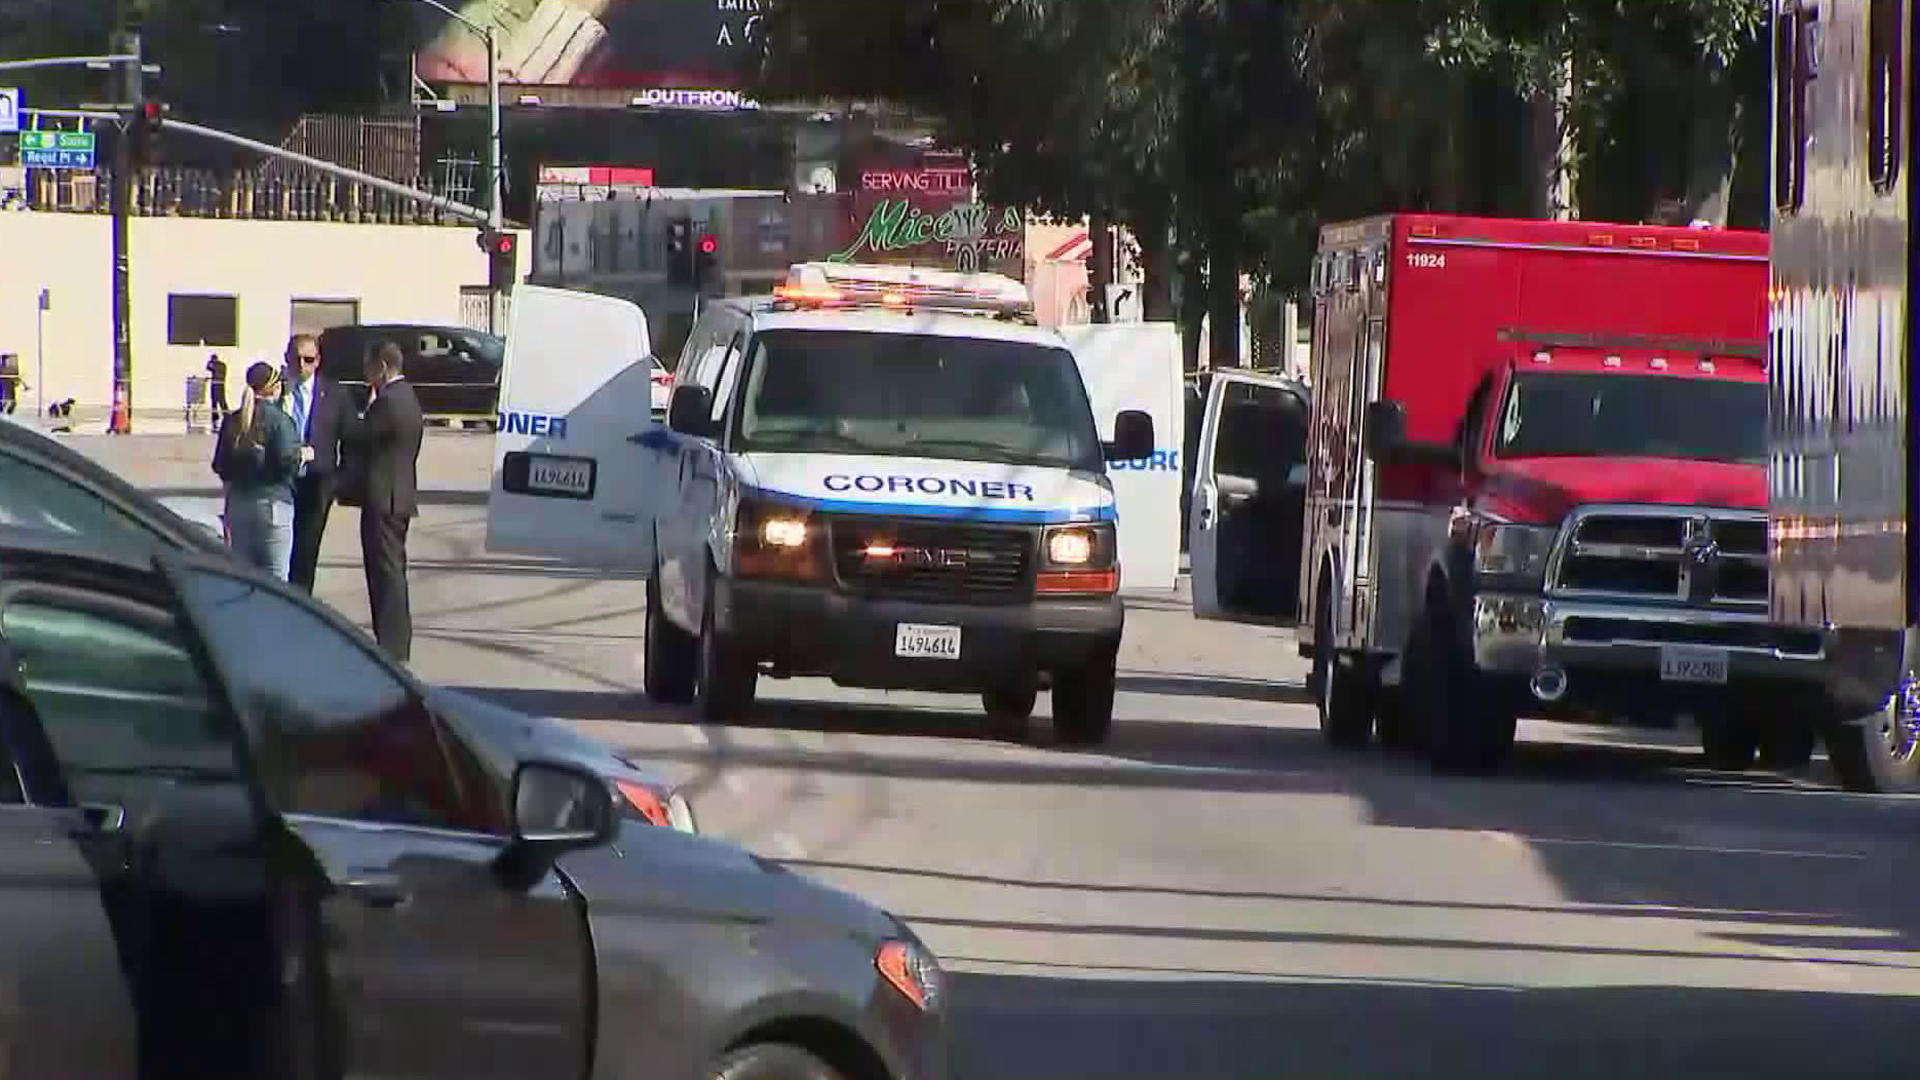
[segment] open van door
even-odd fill
[[[1222,370],[1213,374],[1206,398],[1194,474],[1189,532],[1193,610],[1198,617],[1286,625],[1296,620],[1307,472],[1305,459],[1309,410],[1307,387],[1290,379]]]
[[[524,284],[516,288],[501,383],[493,475],[489,497],[486,548],[492,552],[546,556],[600,569],[650,569],[654,558],[654,510],[658,494],[656,448],[668,444],[651,408],[653,365],[646,317],[639,307],[624,299]]]

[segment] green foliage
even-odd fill
[[[1591,165],[1588,188],[1617,215],[1638,217],[1687,170],[1686,124],[1649,122],[1658,112],[1711,91],[1752,95],[1769,0],[1102,0],[770,0],[760,92],[764,97],[887,99],[939,117],[941,141],[971,153],[991,197],[1070,215],[1102,210],[1128,223],[1178,221],[1185,256],[1256,270],[1283,285],[1299,280],[1319,222],[1395,209],[1522,213],[1521,155],[1526,101],[1555,87],[1569,57],[1575,58],[1574,135]]]

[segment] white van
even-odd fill
[[[666,424],[649,420],[645,316],[626,300],[534,287],[517,289],[505,371],[487,547],[639,572],[647,578],[645,691],[658,702],[693,702],[703,721],[736,720],[750,707],[759,677],[826,676],[845,686],[981,694],[988,713],[1008,735],[1024,729],[1040,688],[1051,688],[1055,729],[1063,743],[1100,743],[1111,729],[1118,648],[1124,620],[1110,461],[1147,459],[1155,452],[1152,416],[1134,409],[1118,414],[1104,444],[1075,357],[1058,333],[1035,326],[1025,287],[1005,276],[820,263],[796,265],[775,296],[711,300],[694,327],[675,371]]]

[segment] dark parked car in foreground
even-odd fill
[[[0,422],[0,527],[17,526],[125,543],[142,549],[187,551],[222,557],[230,555],[221,537],[220,498],[183,496],[162,503],[83,455],[22,425]],[[693,810],[665,779],[556,721],[505,710],[469,695],[435,689],[433,703],[441,715],[497,755],[508,757],[535,753],[589,767],[604,777],[626,816],[694,832]]]
[[[901,1080],[943,1076],[944,1020],[940,967],[911,931],[886,913],[731,846],[677,830],[624,823],[598,770],[542,755],[516,759],[435,708],[436,696],[382,656],[368,637],[325,606],[219,556],[161,553],[36,529],[0,528],[0,987],[9,988],[33,1044],[4,1045],[10,1077],[156,1076],[624,1077],[745,1080]]]

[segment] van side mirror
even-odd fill
[[[708,388],[697,385],[683,385],[676,387],[670,400],[668,414],[668,427],[678,433],[696,436],[707,436],[712,434],[715,426],[711,420],[712,395]]]
[[[1107,461],[1137,461],[1152,457],[1155,447],[1155,434],[1153,418],[1147,412],[1139,410],[1127,410],[1119,413],[1115,421],[1113,441],[1104,447],[1104,455]]]

